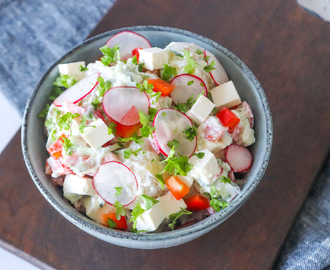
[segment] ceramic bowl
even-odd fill
[[[205,234],[218,226],[239,209],[252,193],[264,175],[270,156],[272,141],[272,121],[269,106],[264,92],[260,84],[248,67],[237,57],[227,49],[212,40],[185,30],[167,27],[155,26],[137,26],[113,30],[88,39],[65,54],[49,68],[35,88],[27,103],[24,116],[22,130],[22,149],[26,165],[35,184],[47,201],[64,217],[80,229],[96,237],[112,244],[133,248],[147,249],[164,248],[179,245],[197,238]],[[256,142],[250,149],[254,159],[253,165],[249,173],[245,175],[246,183],[241,192],[231,203],[227,208],[204,219],[192,225],[169,232],[140,234],[125,232],[107,228],[93,221],[73,208],[63,197],[60,188],[54,186],[49,176],[45,174],[45,161],[48,156],[45,146],[46,138],[44,131],[44,119],[36,116],[49,101],[48,99],[54,80],[58,75],[58,64],[84,60],[88,63],[93,62],[100,57],[99,48],[105,44],[109,37],[123,30],[134,31],[146,37],[153,46],[163,48],[172,41],[192,42],[212,52],[220,61],[237,88],[241,99],[247,101],[253,109],[255,117],[255,130]]]

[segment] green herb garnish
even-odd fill
[[[165,63],[163,70],[161,72],[161,78],[165,81],[167,81],[173,77],[177,75],[176,68],[172,68],[172,67],[166,64]]]
[[[184,68],[184,73],[186,73],[190,74],[194,73],[195,69],[199,66],[192,57],[191,57],[189,52],[185,50],[184,49],[183,53],[185,57],[186,58],[188,63],[187,64]]]
[[[115,191],[115,196],[119,196],[120,195],[122,191],[122,187],[115,187],[116,193]]]
[[[75,84],[77,81],[72,77],[65,74],[59,74],[61,75],[57,77],[54,82],[53,85],[60,87],[68,88]]]
[[[215,67],[215,61],[213,61],[210,63],[211,64],[206,66],[202,69],[205,70],[207,72],[209,72],[215,69],[214,65]]]
[[[177,213],[171,214],[169,217],[169,218],[171,221],[172,222],[167,225],[173,230],[177,223],[177,220],[183,215],[188,215],[193,213],[185,209],[181,208],[181,211]]]
[[[44,108],[43,107],[42,111],[41,111],[36,115],[39,117],[45,118],[47,116],[49,109],[50,105],[49,107],[49,104],[46,104]]]
[[[126,213],[122,205],[122,204],[117,201],[112,205],[115,206],[116,210],[116,216],[117,220],[120,220],[121,218],[121,216],[126,216]]]
[[[146,195],[140,195],[140,197],[144,200],[146,208],[146,210],[148,210],[152,208],[155,204],[159,202],[159,200],[157,200]]]
[[[196,125],[191,126],[193,127],[189,127],[183,131],[183,132],[188,140],[192,141],[195,137],[197,134],[197,129]]]
[[[108,66],[112,63],[114,63],[121,59],[120,58],[119,48],[116,44],[113,48],[110,48],[106,45],[104,45],[104,46],[100,48],[100,50],[103,54],[103,57],[101,57],[101,61],[104,65]]]

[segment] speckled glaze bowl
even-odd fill
[[[99,35],[85,41],[68,52],[52,65],[42,78],[35,88],[27,103],[24,116],[22,130],[22,149],[26,165],[35,184],[47,201],[64,217],[80,229],[100,239],[115,245],[133,248],[148,249],[165,248],[182,244],[197,238],[205,234],[218,226],[239,209],[252,193],[264,175],[270,157],[272,142],[272,120],[268,103],[261,85],[247,66],[231,52],[214,41],[188,31],[174,28],[157,26],[137,26],[113,30]],[[138,234],[110,229],[95,222],[76,210],[63,198],[61,190],[52,184],[49,176],[45,174],[45,161],[48,156],[45,146],[46,142],[46,136],[44,132],[44,119],[36,116],[49,101],[48,99],[54,80],[58,75],[57,64],[84,60],[88,63],[93,62],[100,57],[99,48],[105,44],[109,37],[123,30],[134,31],[146,37],[153,46],[164,48],[171,41],[193,42],[210,51],[221,61],[231,80],[233,80],[242,100],[246,100],[252,107],[255,117],[255,128],[256,143],[250,149],[254,159],[253,165],[250,171],[246,176],[247,181],[241,192],[226,209],[194,224],[174,231],[159,233]]]

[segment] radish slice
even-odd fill
[[[208,91],[206,86],[203,80],[200,78],[196,76],[188,74],[182,74],[173,78],[171,82],[172,85],[175,85],[175,89],[171,92],[171,99],[172,97],[174,103],[186,103],[188,99],[192,96],[196,96],[201,93],[203,93],[207,98]]]
[[[126,59],[132,57],[132,50],[138,47],[142,48],[140,49],[150,48],[151,46],[150,42],[144,37],[141,35],[131,31],[123,31],[113,36],[107,41],[106,45],[110,48],[111,48],[117,45],[119,47],[119,51],[121,60],[128,60]]]
[[[243,172],[247,171],[251,168],[252,164],[252,156],[250,152],[247,148],[235,144],[231,144],[231,145],[227,147],[225,153],[226,161],[230,166],[234,172]]]
[[[95,73],[91,75],[77,82],[77,83],[70,87],[66,90],[53,101],[54,105],[58,107],[61,107],[63,102],[70,102],[76,104],[94,90],[98,83],[97,78],[98,80],[99,74]]]
[[[206,50],[204,50],[204,57],[210,56],[208,57],[210,58],[206,61],[208,65],[212,63],[213,60],[215,63],[214,68],[216,68],[209,72],[211,76],[216,85],[219,85],[229,81],[229,79],[226,72],[221,64],[215,56],[210,52]]]
[[[110,161],[101,165],[96,173],[93,178],[93,185],[97,193],[101,196],[103,200],[112,205],[117,201],[123,205],[123,206],[127,206],[135,200],[138,187],[138,183],[134,174],[128,167],[121,163],[116,161]],[[117,188],[121,188],[120,194],[116,196]]]
[[[165,108],[158,111],[154,118],[153,125],[155,127],[154,136],[154,140],[161,153],[168,157],[171,148],[167,145],[169,141],[175,140],[179,141],[178,151],[182,156],[186,156],[190,157],[195,151],[197,144],[197,136],[191,141],[187,139],[183,131],[193,126],[193,123],[189,117],[183,113],[174,109],[169,108]]]
[[[118,87],[114,87],[109,90],[104,94],[103,101],[103,110],[110,118],[119,123],[126,126],[131,126],[139,123],[139,116],[138,111],[142,111],[148,114],[148,108],[150,107],[149,98],[145,92],[141,92],[138,88],[134,87],[125,87],[120,86]]]

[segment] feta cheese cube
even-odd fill
[[[176,177],[183,183],[187,185],[188,187],[192,187],[191,186],[193,183],[193,179],[191,177],[187,176],[185,176],[177,175]]]
[[[187,113],[187,114],[193,121],[199,125],[203,122],[205,121],[205,120],[209,115],[215,106],[210,100],[203,95],[201,95],[197,100],[192,107]]]
[[[91,178],[83,177],[73,174],[67,174],[65,178],[63,185],[63,193],[64,197],[68,199],[73,203],[82,197],[80,196],[82,195],[87,195],[92,196],[97,195],[92,183],[92,179]]]
[[[215,177],[220,174],[220,168],[218,164],[214,154],[208,150],[204,150],[197,153],[204,153],[204,157],[200,160],[197,156],[193,156],[189,159],[189,163],[193,166],[191,171],[187,174],[190,176],[196,179],[202,186],[205,185],[211,185],[216,180]]]
[[[81,65],[84,69],[86,67],[85,62],[86,61],[78,61],[80,62],[75,62],[64,64],[60,64],[58,65],[59,73],[62,74],[67,75],[71,77],[75,77],[73,78],[78,81],[84,78],[85,76],[85,71],[80,71],[80,67]]]
[[[155,204],[152,208],[146,211],[141,215],[137,218],[136,229],[138,230],[155,231],[165,218],[166,216],[164,212],[163,208],[160,202]]]
[[[108,135],[108,129],[106,125],[103,121],[103,120],[99,118],[95,121],[89,124],[89,126],[85,127],[83,133],[80,133],[81,135],[84,139],[91,147],[95,149],[100,147],[104,144],[115,137],[114,136],[113,134]]]
[[[214,103],[217,108],[225,107],[230,108],[237,105],[241,103],[241,100],[234,85],[232,81],[229,81],[214,88],[210,90],[211,95]]]
[[[187,206],[184,201],[183,199],[177,200],[176,199],[170,191],[167,192],[167,193],[162,196],[158,198],[159,202],[162,206],[166,217],[169,217],[170,215],[181,211],[181,208],[185,209]]]
[[[84,198],[83,203],[85,207],[87,216],[94,220],[97,220],[98,214],[99,209],[101,209],[105,203],[105,202],[100,196],[96,195],[92,196],[89,196]]]
[[[147,69],[151,70],[163,68],[165,64],[168,64],[168,51],[160,48],[154,47],[150,48],[144,49],[139,50],[139,63],[145,63],[144,67]]]

